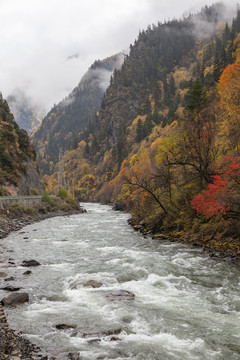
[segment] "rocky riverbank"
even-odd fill
[[[144,235],[152,236],[153,239],[160,240],[176,241],[193,246],[201,247],[203,251],[208,253],[210,258],[219,259],[223,261],[231,262],[240,265],[240,239],[225,238],[221,238],[216,234],[213,238],[213,236],[206,237],[199,233],[187,232],[175,232],[177,231],[162,233],[155,233],[150,229],[146,228],[145,224],[141,222],[140,223],[136,223],[130,218],[129,223],[135,230],[140,232]]]
[[[27,360],[45,360],[48,358],[41,353],[39,348],[32,344],[26,339],[17,334],[12,330],[8,327],[7,319],[2,305],[0,305],[0,360],[8,359],[17,360],[23,359]]]
[[[58,357],[53,357],[44,353],[37,347],[29,341],[9,328],[3,306],[0,303],[0,360],[10,359],[11,360],[18,360],[22,359],[27,360],[76,360],[80,359],[79,354],[75,353],[62,354]],[[71,209],[67,211],[61,210],[45,213],[38,213],[30,215],[24,213],[15,217],[0,216],[0,239],[6,237],[10,232],[19,230],[27,225],[41,221],[48,218],[59,216],[67,216],[85,212],[85,210],[80,207],[79,209]],[[6,281],[8,278],[7,270],[8,264],[4,253],[0,246],[0,261],[4,266],[4,271],[6,268],[6,272],[0,272],[0,280]],[[6,288],[6,295],[10,293]]]
[[[0,216],[0,239],[1,239],[7,236],[10,232],[19,230],[23,227],[27,225],[41,221],[48,218],[59,216],[66,216],[74,214],[83,213],[84,211],[85,210],[80,207],[79,209],[72,209],[67,211],[61,210],[51,212],[43,213],[38,213],[30,215],[26,214],[22,214],[21,216],[11,217],[12,218],[5,216]]]

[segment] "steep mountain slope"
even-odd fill
[[[64,150],[76,147],[80,137],[80,134],[89,121],[94,122],[96,113],[100,107],[104,92],[109,84],[110,78],[114,70],[122,65],[123,59],[123,55],[121,53],[105,59],[101,61],[99,60],[94,63],[83,77],[78,86],[72,91],[70,95],[58,104],[54,106],[43,120],[41,125],[33,135],[33,141],[39,156],[40,164],[41,169],[45,172],[50,171],[50,162],[57,163],[60,147]]]
[[[139,37],[135,44],[130,46],[130,54],[126,58],[122,67],[119,71],[116,70],[104,97],[94,130],[89,128],[82,136],[83,141],[89,142],[88,136],[91,132],[93,137],[89,144],[91,148],[91,155],[103,156],[106,150],[111,149],[114,162],[118,165],[118,171],[123,160],[130,150],[127,129],[136,117],[144,116],[141,120],[143,129],[139,139],[141,140],[150,134],[154,125],[161,123],[163,127],[175,120],[180,119],[188,91],[191,87],[192,81],[199,77],[207,88],[220,78],[219,77],[226,64],[232,61],[231,56],[233,45],[229,28],[227,27],[225,39],[221,40],[217,34],[216,30],[221,20],[220,14],[224,13],[224,5],[219,4],[203,8],[200,13],[179,21],[175,20],[149,27],[146,31],[140,32]],[[199,28],[211,31],[208,35],[204,32],[199,33]],[[224,52],[224,61],[221,53]]]
[[[25,130],[20,129],[10,111],[7,101],[3,99],[0,93],[0,196],[8,192],[15,194],[17,193],[22,194],[29,194],[34,191],[37,192],[41,192],[42,188],[39,176],[34,165],[34,162],[36,157],[36,153],[33,147],[30,143],[29,138]]]
[[[36,106],[32,104],[31,100],[26,96],[24,92],[17,88],[12,94],[7,97],[7,101],[16,121],[20,128],[26,130],[29,135],[38,128],[41,123],[41,120],[43,116],[43,110]]]
[[[83,200],[99,200],[103,202],[114,202],[126,207],[133,214],[133,222],[139,222],[151,230],[172,233],[174,237],[182,235],[186,232],[198,233],[199,244],[207,244],[215,249],[240,253],[239,233],[240,229],[240,190],[239,186],[240,168],[240,107],[239,91],[240,77],[240,10],[230,24],[216,21],[224,11],[224,5],[219,4],[203,8],[200,13],[180,21],[176,20],[150,27],[139,34],[139,38],[132,47],[120,70],[115,71],[104,97],[95,125],[87,128],[82,132],[77,148],[64,154],[66,186]],[[57,171],[47,179],[50,191],[56,191],[57,181]],[[207,29],[208,33],[204,32],[199,33],[199,29]]]

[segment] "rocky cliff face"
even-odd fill
[[[18,195],[26,195],[39,194],[43,194],[43,186],[40,180],[39,173],[38,173],[33,161],[30,161],[25,164],[26,168],[26,172],[21,176],[18,186]]]

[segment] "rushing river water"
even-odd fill
[[[82,360],[109,359],[162,360],[212,360],[240,360],[240,300],[239,296],[240,278],[240,269],[230,264],[211,260],[198,249],[184,246],[180,244],[153,240],[135,232],[127,223],[128,214],[112,211],[110,207],[87,203],[83,206],[89,211],[84,214],[49,219],[26,227],[21,231],[12,234],[3,240],[3,247],[14,260],[17,266],[10,268],[9,275],[17,278],[11,285],[19,285],[30,294],[30,303],[8,310],[10,325],[27,336],[31,340],[53,354],[72,351],[80,351]],[[135,301],[109,301],[107,294],[120,289],[127,290],[135,294]],[[22,275],[26,269],[20,266],[21,262],[28,259],[38,260],[42,265],[32,269],[32,275]],[[96,289],[82,286],[89,280],[93,280],[103,283],[102,287]],[[74,325],[75,329],[56,330],[56,324]],[[95,330],[96,334],[83,337],[80,329]],[[101,341],[89,341],[99,337]],[[113,336],[114,330],[121,333]],[[1,296],[5,293],[0,291]]]

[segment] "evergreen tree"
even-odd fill
[[[136,142],[139,142],[137,143],[141,142],[141,141],[143,138],[143,129],[142,120],[140,119],[138,119],[136,130]]]
[[[161,116],[160,118],[157,107],[155,105],[153,114],[152,119],[153,120],[155,124],[160,124],[161,120]]]
[[[150,134],[153,127],[152,120],[152,115],[153,114],[149,113],[146,118],[144,125],[144,137],[148,136]]]
[[[189,101],[186,107],[186,109],[192,112],[196,112],[199,113],[205,103],[206,105],[207,97],[206,92],[202,85],[201,81],[198,79],[194,82],[193,87],[190,92],[190,96]]]
[[[231,32],[229,28],[228,23],[226,23],[225,28],[223,34],[223,43],[226,47],[227,42],[230,40],[231,40]]]
[[[173,76],[171,73],[169,83],[169,91],[172,97],[173,95],[174,97],[176,90],[175,81]]]

